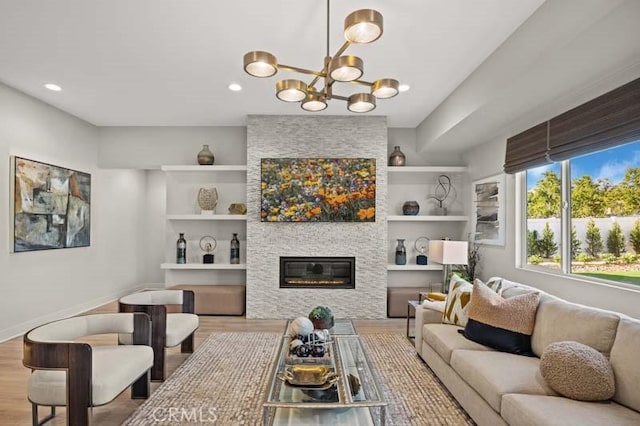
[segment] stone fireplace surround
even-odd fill
[[[307,315],[315,305],[330,306],[336,318],[369,319],[386,319],[387,255],[386,200],[387,190],[387,133],[386,118],[377,116],[356,117],[348,116],[256,116],[248,117],[247,134],[247,249],[246,314],[249,319],[284,319]],[[269,223],[260,221],[260,158],[376,158],[376,221],[367,223],[326,222],[322,223]],[[356,289],[279,289],[279,264],[281,256],[288,256],[292,253],[301,256],[352,256],[356,258]]]

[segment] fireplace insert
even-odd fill
[[[306,288],[335,289],[355,289],[355,257],[280,257],[280,288]]]

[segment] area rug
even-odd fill
[[[271,367],[276,355],[281,335],[277,333],[229,333],[212,333],[197,349],[123,424],[132,426],[147,425],[213,424],[224,425],[259,425],[262,421],[262,411],[261,402],[264,396]],[[414,348],[403,335],[386,333],[361,335],[388,404],[386,421],[388,425],[473,425],[473,422],[425,364],[417,356]]]

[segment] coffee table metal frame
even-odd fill
[[[320,402],[304,401],[282,396],[285,391],[286,384],[276,377],[288,367],[288,344],[290,340],[289,336],[285,335],[281,338],[280,347],[275,362],[271,369],[268,388],[266,390],[263,401],[263,425],[272,425],[278,408],[315,409],[368,408],[373,422],[378,425],[385,426],[386,408],[387,403],[383,399],[379,386],[370,366],[371,365],[361,340],[358,335],[333,335],[330,345],[330,350],[333,358],[329,363],[341,377],[336,384],[339,402]],[[353,397],[349,381],[349,374],[355,375],[359,379],[360,385],[360,391]],[[373,411],[379,411],[379,416],[374,416]]]

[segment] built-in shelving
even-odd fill
[[[247,172],[247,165],[212,165],[208,166],[198,165],[164,165],[160,167],[162,171],[171,172]]]
[[[206,214],[170,214],[166,216],[168,220],[185,221],[202,221],[200,220],[209,221],[247,221],[247,215],[215,214],[210,215]]]
[[[434,215],[387,215],[387,221],[408,222],[457,222],[464,222],[468,221],[468,217],[459,215],[442,215],[438,216]]]
[[[189,263],[185,264],[169,263],[162,263],[161,266],[162,269],[180,270],[246,270],[246,264],[207,264]]]
[[[455,173],[464,173],[469,169],[465,166],[389,166],[387,169],[388,173]]]
[[[387,264],[387,271],[441,271],[443,268],[441,264],[437,264],[419,265],[415,264],[405,265]]]

